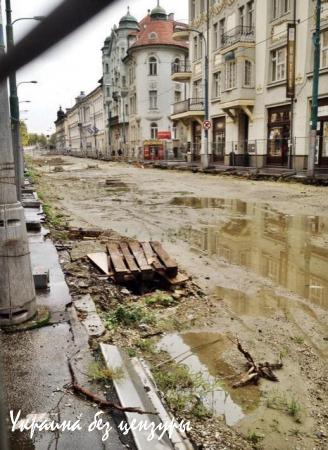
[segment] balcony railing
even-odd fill
[[[191,64],[189,63],[183,63],[173,62],[171,65],[171,71],[172,75],[178,73],[191,73]]]
[[[190,98],[183,101],[178,102],[174,104],[173,105],[173,114],[177,114],[186,112],[191,111],[203,111],[204,109],[204,99],[202,98]]]
[[[249,43],[255,42],[255,27],[251,26],[242,26],[240,25],[227,32],[222,35],[222,41],[221,39],[222,47],[227,47],[232,45],[238,42],[251,42]]]

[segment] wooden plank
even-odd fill
[[[182,284],[189,280],[189,277],[179,272],[178,273],[177,275],[172,277],[167,275],[168,274],[161,273],[161,274],[170,284],[175,286],[178,285]]]
[[[107,253],[103,252],[97,252],[99,253],[95,253],[87,254],[87,256],[95,266],[108,276],[109,274],[109,267]]]
[[[151,279],[153,275],[154,271],[153,269],[148,263],[142,248],[138,242],[130,242],[129,245],[131,251],[142,273],[143,280],[144,279]]]
[[[169,276],[176,276],[178,272],[178,265],[176,261],[172,258],[170,256],[163,248],[160,242],[154,241],[150,243],[153,249],[159,258],[160,262],[162,262],[164,265]]]
[[[155,270],[165,270],[165,268],[160,262],[156,254],[153,250],[149,242],[141,242],[141,245],[145,255],[147,261],[150,266],[154,267]]]
[[[120,244],[120,248],[122,253],[125,260],[125,262],[130,271],[134,274],[136,274],[140,273],[140,269],[138,267],[132,254],[131,253],[127,243],[123,242],[121,243]]]
[[[107,244],[107,248],[113,268],[115,273],[115,277],[120,281],[124,281],[124,275],[128,275],[130,272],[128,268],[126,266],[124,261],[123,256],[119,250],[118,245],[115,243],[109,243],[111,244]]]

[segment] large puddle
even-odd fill
[[[216,415],[223,416],[227,424],[231,426],[235,424],[240,420],[248,413],[257,408],[260,398],[260,390],[255,386],[251,386],[244,388],[234,390],[231,386],[232,380],[239,376],[232,367],[225,362],[222,355],[231,347],[232,343],[228,338],[223,335],[213,332],[194,331],[178,334],[171,334],[164,337],[159,344],[159,348],[168,352],[173,359],[184,364],[194,373],[201,373],[202,377],[212,385],[215,384],[215,388],[209,391],[202,400],[205,405]],[[245,389],[247,389],[247,395],[245,395]]]
[[[297,215],[288,215],[277,211],[264,204],[248,203],[238,200],[232,200],[213,198],[177,197],[170,201],[172,205],[182,207],[220,209],[217,213],[217,224],[215,214],[209,223],[195,227],[191,226],[183,227],[179,233],[180,237],[194,247],[210,256],[217,255],[228,263],[244,267],[309,300],[313,303],[327,310],[328,306],[328,217]]]

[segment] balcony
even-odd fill
[[[221,52],[225,53],[240,45],[242,46],[251,47],[255,44],[255,27],[251,26],[242,26],[240,25],[227,32],[222,35],[221,44]]]
[[[192,76],[192,72],[190,63],[187,63],[173,62],[171,66],[171,77],[172,81],[181,82],[188,82]]]
[[[171,117],[174,120],[181,118],[184,118],[196,116],[200,116],[204,115],[204,98],[190,98],[183,101],[178,102],[173,105],[173,113]]]

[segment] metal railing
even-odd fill
[[[255,42],[255,27],[251,26],[244,26],[240,25],[228,31],[222,35],[221,42],[222,47],[226,47],[234,44],[238,42]]]
[[[171,71],[172,75],[178,73],[190,73],[192,72],[191,67],[191,65],[188,61],[187,63],[173,62],[171,65]]]
[[[204,111],[204,99],[202,98],[190,98],[173,104],[173,114],[177,114],[190,111]]]

